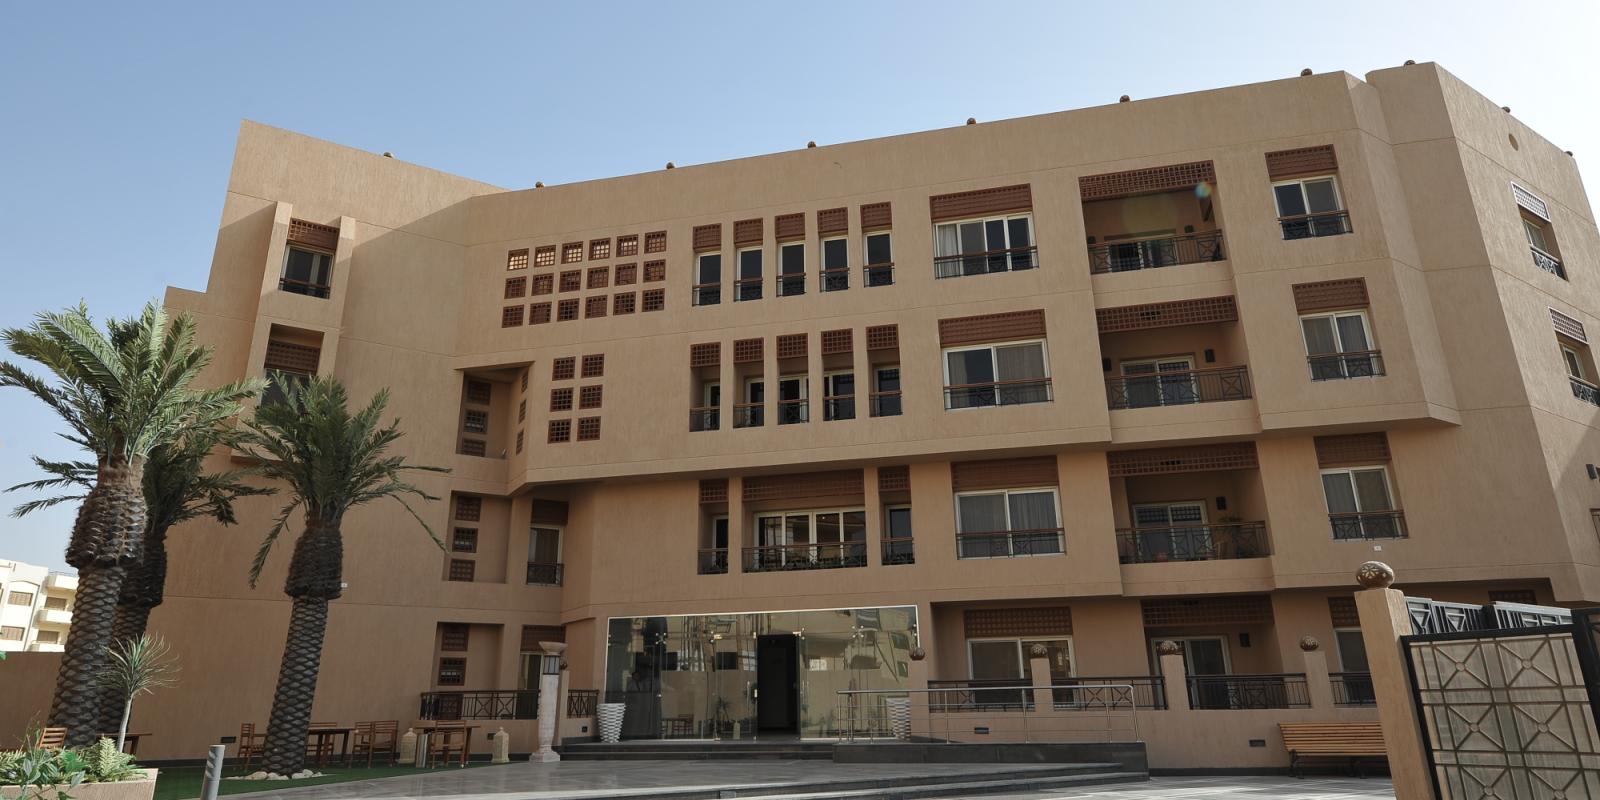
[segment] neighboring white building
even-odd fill
[[[0,651],[61,651],[66,640],[79,579],[74,575],[50,571],[47,567],[0,559]]]

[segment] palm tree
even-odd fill
[[[141,559],[128,568],[120,591],[111,636],[114,645],[137,640],[145,633],[150,612],[163,602],[167,566],[166,539],[171,527],[191,519],[208,517],[223,525],[235,524],[234,499],[273,493],[272,489],[243,483],[248,471],[205,472],[204,461],[218,447],[238,443],[235,429],[219,425],[195,429],[176,441],[156,447],[146,461],[142,487],[147,510]],[[33,462],[50,477],[14,486],[6,491],[55,489],[67,487],[92,488],[97,466],[87,461],[51,462],[34,456]],[[98,730],[105,733],[115,728],[126,698],[110,685],[102,692]],[[82,501],[84,494],[40,498],[21,504],[12,513],[17,517],[67,501]]]
[[[270,773],[289,776],[302,769],[330,601],[339,598],[342,588],[342,523],[348,509],[376,500],[391,498],[405,508],[442,551],[444,545],[405,499],[410,496],[428,500],[438,499],[402,479],[406,471],[447,472],[444,468],[407,465],[402,457],[385,453],[401,436],[398,419],[380,428],[380,418],[388,402],[387,390],[378,392],[364,409],[351,414],[345,389],[336,379],[317,377],[298,385],[284,380],[285,403],[262,405],[242,433],[242,445],[257,462],[260,475],[286,483],[290,498],[265,536],[250,570],[250,584],[255,587],[272,548],[298,509],[303,512],[304,530],[296,540],[284,589],[292,601],[292,613],[264,746],[263,768]]]
[[[85,746],[95,741],[99,716],[99,674],[105,662],[116,607],[127,568],[141,557],[146,513],[142,484],[146,460],[153,449],[194,429],[212,427],[240,412],[240,401],[260,391],[260,380],[247,380],[201,391],[190,387],[211,359],[211,348],[195,344],[195,323],[186,314],[171,321],[154,301],[135,318],[107,320],[105,332],[96,328],[83,305],[58,313],[40,313],[28,328],[3,330],[0,337],[15,355],[41,365],[55,380],[41,378],[12,363],[0,361],[0,387],[16,386],[30,392],[57,413],[71,432],[63,436],[94,454],[95,479],[79,510],[66,551],[66,562],[79,570],[79,591],[47,724],[68,728],[68,746]]]
[[[158,636],[142,634],[136,638],[119,641],[108,653],[109,660],[101,676],[102,683],[109,691],[106,696],[122,698],[118,706],[119,721],[116,725],[117,735],[116,746],[119,753],[124,745],[133,702],[138,695],[152,693],[157,689],[172,685],[178,668],[166,642]]]

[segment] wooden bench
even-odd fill
[[[1361,775],[1360,766],[1364,759],[1387,759],[1387,753],[1379,722],[1320,722],[1316,723],[1278,723],[1285,747],[1291,755],[1290,773],[1301,778],[1301,763],[1307,759],[1347,759],[1352,775]]]

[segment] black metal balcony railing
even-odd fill
[[[1330,673],[1334,706],[1376,706],[1375,692],[1370,672]]]
[[[798,400],[779,400],[777,406],[778,425],[797,424],[809,422],[809,402],[803,399]]]
[[[726,574],[729,570],[728,550],[723,548],[698,549],[697,558],[697,574]]]
[[[820,283],[821,291],[826,292],[845,290],[849,288],[849,275],[850,271],[848,267],[843,268],[823,269],[820,273]]]
[[[1252,397],[1248,368],[1244,366],[1227,367],[1108,378],[1106,382],[1108,408],[1113,410],[1190,404],[1248,399]]]
[[[844,542],[838,543],[776,545],[743,548],[744,561],[743,568],[745,572],[763,572],[861,567],[866,566],[866,542]]]
[[[523,720],[536,718],[539,692],[535,689],[525,690],[474,690],[425,692],[421,694],[419,718],[426,720],[501,720],[514,719]]]
[[[1566,280],[1567,275],[1561,261],[1553,255],[1535,246],[1529,245],[1533,261],[1538,267]]]
[[[805,294],[805,275],[800,273],[790,273],[777,276],[777,293],[780,297],[800,295]]]
[[[1574,376],[1568,376],[1574,397],[1593,405],[1600,406],[1600,387]]]
[[[1188,676],[1191,708],[1213,710],[1240,710],[1302,708],[1311,707],[1305,674],[1288,674]]]
[[[721,286],[719,282],[709,284],[697,284],[692,287],[693,305],[698,306],[716,305],[720,303],[721,295]]]
[[[1056,710],[1081,710],[1137,707],[1141,710],[1166,710],[1167,706],[1162,676],[1140,676],[1088,677],[1083,676],[1054,680],[1051,690],[1052,704]],[[943,713],[1030,710],[1034,708],[1034,688],[1029,679],[928,680],[928,704],[931,709]],[[1114,688],[1122,685],[1130,686],[1133,690]]]
[[[928,680],[927,685],[930,690],[927,700],[930,710],[941,712],[1027,710],[1034,707],[1031,683],[1028,679],[963,679],[959,680]]]
[[[735,281],[735,301],[747,301],[760,299],[763,294],[763,279],[759,278],[739,279]]]
[[[1109,242],[1089,245],[1088,252],[1091,274],[1113,273],[1225,260],[1222,230],[1130,241]]]
[[[1079,677],[1054,680],[1053,705],[1058,710],[1074,710],[1120,708],[1128,708],[1130,703],[1141,710],[1167,710],[1164,680],[1163,676],[1141,676]],[[1065,688],[1075,684],[1089,686],[1085,689]],[[1131,692],[1114,687],[1126,685],[1133,687]]]
[[[533,585],[561,586],[563,577],[563,565],[560,563],[531,561],[527,563],[526,584]]]
[[[892,285],[894,281],[893,276],[893,263],[867,265],[863,268],[865,285],[871,287]]]
[[[1122,564],[1155,563],[1174,561],[1201,561],[1258,558],[1270,555],[1264,522],[1240,522],[1217,524],[1128,529],[1119,529],[1117,533],[1120,560]]]
[[[596,716],[599,695],[599,691],[592,689],[568,689],[566,716],[570,718],[584,718]]]
[[[898,416],[902,414],[902,395],[900,391],[891,391],[889,392],[875,392],[870,395],[870,411],[872,417]]]
[[[1029,245],[980,253],[939,256],[935,258],[935,277],[940,279],[964,276],[1033,269],[1038,266],[1037,245]]]
[[[689,431],[695,432],[719,429],[720,419],[719,409],[715,407],[699,407],[690,410]]]
[[[280,290],[287,292],[324,299],[330,296],[331,284],[310,282],[286,278],[280,278]]]
[[[1352,232],[1348,212],[1343,210],[1285,217],[1279,219],[1284,241],[1347,234]]]
[[[1370,350],[1313,355],[1308,357],[1312,380],[1320,381],[1383,376],[1385,372],[1381,351]]]
[[[1384,510],[1377,511],[1329,514],[1334,540],[1358,540],[1407,538],[1408,534],[1403,512],[1399,510]]]
[[[909,537],[886,537],[881,540],[881,559],[883,565],[899,565],[915,563],[913,539]]]
[[[761,427],[764,423],[764,406],[759,403],[747,403],[745,404],[735,404],[734,409],[734,428]]]
[[[996,558],[1059,554],[1064,552],[1064,536],[1062,528],[1051,528],[989,532],[957,532],[956,537],[959,558]]]
[[[945,406],[947,410],[1047,402],[1052,400],[1051,380],[1047,378],[998,381],[987,383],[945,386]]]
[[[828,421],[856,419],[854,395],[843,395],[834,397],[828,397],[823,399],[824,413],[824,419]]]

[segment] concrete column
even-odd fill
[[[733,345],[731,340],[723,340],[719,348],[719,357],[718,382],[720,386],[720,401],[718,409],[719,430],[724,432],[732,429],[734,424],[734,404],[741,401],[741,391],[733,359]],[[699,405],[701,398],[697,396],[695,405]],[[701,391],[697,386],[696,391]]]
[[[1053,711],[1053,691],[1050,687],[1052,683],[1049,660],[1043,652],[1043,645],[1033,645],[1039,652],[1029,654],[1029,659],[1033,700],[1035,713],[1043,713]]]
[[[865,327],[852,329],[852,367],[855,379],[856,390],[856,415],[858,420],[871,417],[871,394],[874,389],[869,356],[866,347]],[[851,264],[858,264],[853,259]],[[854,275],[851,280],[856,280]]]
[[[1311,707],[1318,710],[1332,710],[1335,706],[1326,653],[1320,649],[1320,644],[1315,638],[1308,635],[1302,638],[1300,645],[1303,658],[1303,671],[1306,677],[1308,696]]]
[[[1374,693],[1376,698],[1395,793],[1397,800],[1432,800],[1434,794],[1418,717],[1411,693],[1408,671],[1400,638],[1414,633],[1402,593],[1390,588],[1395,578],[1393,570],[1382,562],[1368,561],[1357,570],[1357,581],[1365,588],[1355,595]]]
[[[819,333],[806,333],[807,339],[806,373],[807,377],[807,398],[806,402],[809,424],[821,424],[825,422],[823,368],[823,360]]]
[[[560,756],[553,749],[557,726],[557,716],[563,709],[558,708],[561,692],[562,674],[559,669],[552,670],[542,665],[540,679],[540,692],[537,715],[538,749],[530,755],[530,761],[547,763],[560,761]],[[552,659],[559,661],[566,646],[564,642],[539,642],[544,653],[546,665]]]
[[[1168,710],[1174,712],[1185,712],[1191,710],[1188,691],[1186,667],[1183,654],[1177,650],[1175,643],[1163,642],[1158,647],[1159,661]]]
[[[867,558],[866,563],[872,566],[881,566],[882,546],[883,510],[879,492],[878,471],[876,467],[863,468],[863,492],[865,513]],[[858,393],[858,409],[861,407]]]
[[[778,421],[777,412],[778,385],[780,377],[779,364],[777,356],[777,336],[763,336],[763,358],[762,367],[764,392],[763,413],[763,426],[769,429],[776,426]]]
[[[727,494],[729,525],[728,547],[729,574],[737,574],[743,571],[743,548],[754,543],[746,540],[746,527],[745,512],[742,502],[742,476],[729,476],[728,481]]]

